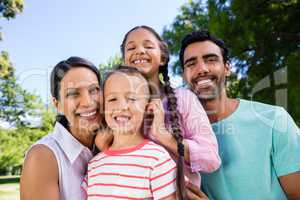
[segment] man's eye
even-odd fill
[[[195,62],[190,62],[186,64],[186,67],[191,67],[195,65]]]
[[[216,57],[209,57],[211,58],[207,58],[206,61],[209,62],[214,62],[218,61],[218,58]]]

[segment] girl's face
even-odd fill
[[[105,119],[108,126],[112,129],[114,133],[131,133],[129,134],[141,133],[141,129],[144,117],[145,108],[148,102],[149,96],[149,90],[147,81],[141,77],[137,75],[128,75],[124,73],[114,73],[106,80],[104,88]]]
[[[147,30],[143,28],[139,28],[129,33],[125,43],[124,50],[124,56],[125,64],[130,66],[134,66],[138,68],[148,79],[154,76],[158,76],[159,70],[159,66],[164,64],[161,58],[162,58],[160,46],[159,47],[160,42],[155,36],[154,34]]]
[[[92,71],[86,68],[82,67],[77,67],[79,68],[74,68],[67,72],[67,73],[61,81],[60,94],[60,100],[56,101],[56,106],[58,111],[63,113],[66,117],[70,124],[71,130],[80,130],[78,131],[72,131],[72,134],[77,134],[89,132],[98,128],[102,118],[100,112],[101,114],[102,102],[102,95],[98,80],[96,74]],[[82,136],[73,135],[77,138]]]

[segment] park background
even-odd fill
[[[75,55],[89,59],[102,71],[121,61],[119,47],[124,35],[128,30],[137,25],[147,25],[151,26],[160,33],[168,44],[172,55],[171,61],[169,66],[172,85],[176,87],[182,85],[182,81],[180,77],[181,70],[178,63],[178,54],[182,37],[190,31],[200,29],[207,29],[213,34],[224,39],[230,49],[230,54],[233,73],[227,83],[230,96],[255,100],[276,105],[283,106],[300,126],[300,86],[299,82],[300,68],[300,2],[296,0],[158,0],[118,0],[90,0],[86,1],[74,0],[0,0],[0,155],[0,200],[14,200],[19,199],[18,188],[19,176],[26,149],[38,139],[52,130],[55,113],[50,100],[49,75],[54,65],[59,61]]]

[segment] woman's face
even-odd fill
[[[101,115],[102,107],[102,94],[101,90],[96,74],[92,71],[83,67],[73,68],[74,69],[69,70],[61,81],[60,94],[60,99],[56,105],[58,111],[64,114],[69,122],[72,134],[78,134],[82,133],[91,132],[99,127],[102,119]],[[77,138],[82,136],[76,137]]]
[[[142,72],[147,78],[151,78],[153,76],[158,76],[159,70],[159,66],[164,64],[161,58],[162,58],[159,40],[155,36],[155,35],[148,30],[143,28],[139,28],[131,32],[130,32],[126,40],[124,48],[124,58],[125,64],[130,66],[134,66]]]

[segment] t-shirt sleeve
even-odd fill
[[[151,190],[154,200],[161,199],[162,199],[176,192],[176,165],[175,163],[167,152],[166,151],[162,153],[161,154],[159,158],[155,163],[151,171],[150,178],[150,184]]]
[[[294,121],[288,113],[282,108],[278,108],[276,112],[275,119],[273,127],[273,140],[272,159],[276,172],[277,176],[282,176],[299,171],[300,171],[300,131]]]

